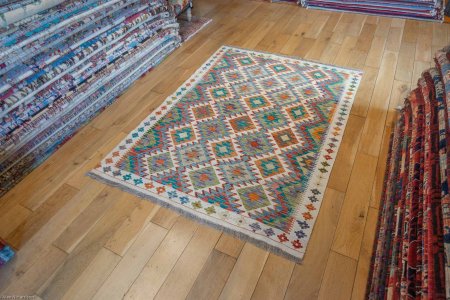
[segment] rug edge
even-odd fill
[[[273,53],[268,51],[262,50],[257,50],[233,45],[229,44],[225,44],[220,47],[229,48],[234,48],[242,51],[251,52],[256,52],[261,53],[267,55],[273,55],[293,60],[299,60],[306,63],[311,63],[323,66],[337,69],[341,71],[347,71],[354,72],[362,74],[360,75],[364,74],[364,70],[352,67],[348,67],[335,64],[331,63],[325,63],[318,60],[313,59],[309,59],[302,57],[293,55],[278,53]]]
[[[137,196],[142,199],[151,201],[156,204],[174,211],[198,223],[206,225],[218,230],[222,231],[235,237],[242,241],[249,242],[262,249],[288,259],[297,263],[302,263],[304,254],[303,252],[301,257],[295,256],[280,248],[261,240],[255,238],[245,233],[239,232],[223,225],[214,222],[197,216],[189,211],[175,206],[171,203],[152,195],[143,193],[133,188],[109,179],[99,173],[98,174],[95,169],[86,173],[85,175],[93,179]]]

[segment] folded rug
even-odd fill
[[[153,113],[149,116],[89,174],[93,177],[173,209],[188,216],[297,261],[302,259],[321,205],[330,172],[338,150],[356,91],[362,76],[360,72],[277,55],[223,46],[188,80]]]

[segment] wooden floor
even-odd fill
[[[450,41],[450,25],[303,9],[289,4],[272,4],[247,0],[195,0],[194,14],[212,18],[213,22],[200,33],[177,50],[156,69],[140,80],[120,98],[4,197],[0,201],[0,236],[19,249],[15,260],[0,269],[0,295],[34,295],[43,299],[184,299],[363,299],[378,211],[389,136],[397,107],[424,69],[433,65],[432,53]],[[210,228],[196,223],[158,206],[90,179],[84,175],[92,167],[201,65],[219,46],[224,44],[290,55],[363,70],[364,74],[312,237],[303,264],[296,264]]]

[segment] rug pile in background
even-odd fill
[[[417,88],[411,92],[400,112],[391,141],[376,238],[374,249],[372,266],[368,284],[368,299],[397,299],[401,298],[444,299],[450,297],[450,269],[449,265],[450,251],[450,197],[449,190],[450,174],[448,168],[450,161],[450,121],[449,117],[450,103],[450,48],[435,53],[436,66],[424,72],[418,82]]]
[[[394,17],[443,21],[443,5],[442,0],[404,0],[400,1],[378,0],[348,0],[344,1],[340,0],[302,0],[302,6],[309,8],[342,11],[370,14]]]
[[[321,205],[327,183],[343,134],[361,76],[361,72],[277,55],[223,46],[189,79],[120,143],[90,174],[95,178],[173,209],[192,218],[228,232],[262,247],[297,261],[302,259]]]
[[[151,68],[155,66],[180,44],[179,27],[172,9],[165,0],[71,0],[63,2],[0,29],[0,196],[4,193],[44,160],[69,138],[83,125],[110,104],[134,81]],[[0,6],[5,10],[20,9],[21,5],[32,5],[30,0],[21,1],[1,1]]]

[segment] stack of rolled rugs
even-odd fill
[[[450,47],[436,53],[435,60],[436,66],[422,73],[417,86],[409,95],[400,111],[391,140],[374,249],[367,291],[369,299],[441,299],[450,298],[450,197],[449,190],[450,174],[447,169],[450,164]]]
[[[390,16],[406,18],[443,21],[443,0],[343,0],[302,0],[302,5],[308,8],[343,11],[353,12],[377,15]]]
[[[43,161],[82,126],[115,100],[123,91],[142,75],[160,62],[180,44],[179,28],[173,9],[166,0],[74,0],[8,1],[0,0],[0,12],[4,12],[0,29],[0,196]]]

